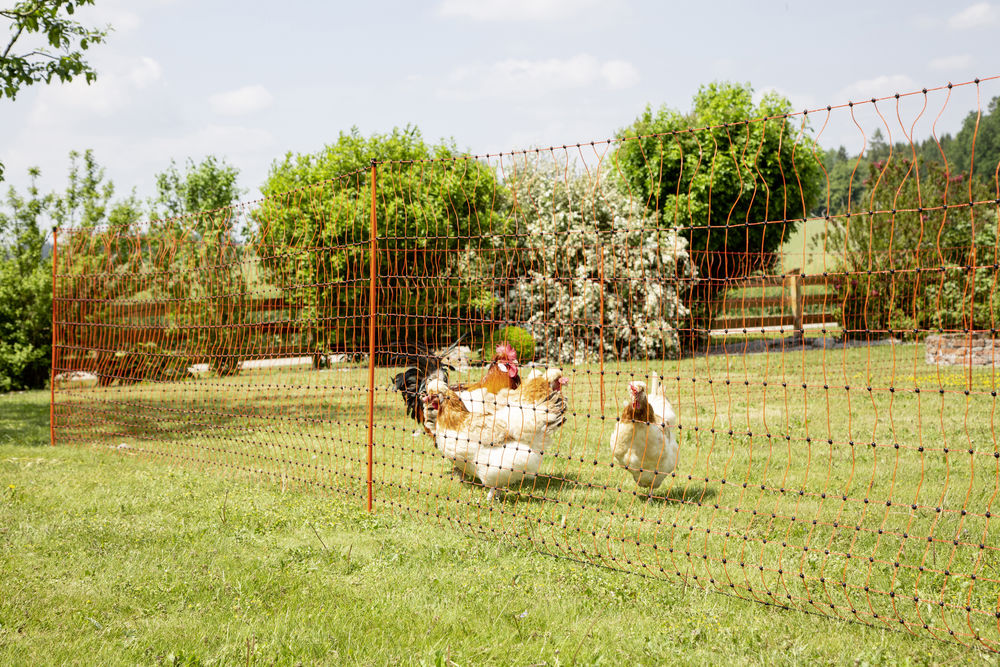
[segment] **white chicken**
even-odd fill
[[[669,402],[663,394],[658,375],[654,372],[650,377],[652,390],[648,397],[646,391],[646,383],[637,381],[629,383],[630,398],[624,401],[622,414],[611,436],[610,445],[615,462],[630,471],[638,486],[652,490],[658,488],[678,464],[678,445],[674,431],[676,416]]]
[[[553,391],[561,391],[568,382],[561,369],[554,367],[548,367],[543,371],[539,369],[533,369],[524,382],[515,389],[502,389],[496,393],[496,402],[501,405],[508,403],[527,403],[534,404],[544,399]]]
[[[522,404],[500,405],[494,414],[477,414],[470,411],[455,392],[451,391],[444,382],[434,381],[428,383],[424,414],[426,419],[431,419],[437,448],[461,472],[475,476],[482,484],[490,489],[487,499],[492,500],[498,487],[506,487],[536,475],[541,464],[543,451],[552,433],[565,422],[566,404],[565,397],[559,392],[549,392],[545,399],[532,406]]]
[[[647,400],[653,409],[658,421],[671,429],[676,428],[676,414],[663,392],[660,378],[655,371],[650,373],[650,386],[647,396]]]
[[[455,393],[460,399],[469,411],[475,414],[490,414],[495,412],[497,401],[497,395],[492,393],[485,387],[469,390],[460,390]]]
[[[494,394],[488,393],[483,389],[472,391],[460,391],[456,393],[470,412],[481,414],[493,414],[501,407],[518,406],[524,409],[530,409],[547,398],[554,391],[561,391],[568,382],[559,368],[551,367],[544,370],[534,369],[525,381],[515,389],[501,389]]]

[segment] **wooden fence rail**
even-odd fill
[[[803,335],[805,326],[817,324],[836,326],[838,321],[837,298],[833,287],[826,276],[803,276],[796,272],[785,275],[753,277],[736,282],[727,289],[712,321],[712,335],[722,335],[769,330],[784,330]],[[808,295],[804,291],[805,286],[822,286],[821,290],[812,291]],[[768,287],[781,287],[781,294],[768,294]]]

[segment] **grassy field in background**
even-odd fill
[[[810,275],[822,274],[824,270],[833,270],[834,262],[828,259],[824,262],[824,250],[822,246],[822,238],[828,223],[823,219],[812,218],[805,221],[788,237],[780,249],[782,259],[780,267],[781,272],[787,272],[794,268],[799,268],[803,274]],[[819,241],[818,246],[813,242]]]
[[[935,640],[768,606],[702,590],[709,576],[806,596],[810,589],[753,566],[783,564],[791,572],[845,574],[853,581],[964,600],[939,575],[917,583],[907,571],[865,567],[778,548],[775,539],[885,557],[948,559],[956,572],[974,566],[962,549],[925,552],[875,534],[874,527],[973,540],[983,521],[902,510],[869,511],[815,497],[822,489],[959,508],[963,503],[981,512],[996,484],[996,471],[941,451],[942,439],[992,447],[992,376],[926,368],[915,345],[781,354],[736,355],[606,367],[605,418],[601,419],[599,376],[594,366],[574,367],[567,392],[573,414],[549,453],[538,480],[487,506],[482,488],[459,482],[401,412],[398,394],[377,392],[376,515],[363,513],[365,370],[275,371],[165,385],[75,390],[60,394],[60,420],[76,419],[59,437],[77,436],[90,446],[48,448],[47,392],[0,396],[0,662],[213,664],[252,663],[470,664],[777,663],[884,664],[995,663],[997,657]],[[627,381],[654,368],[663,374],[682,423],[682,458],[676,476],[650,498],[635,494],[630,477],[607,464],[607,439]],[[790,513],[806,518],[839,516],[844,529],[808,528],[780,518]],[[709,558],[661,560],[656,546],[677,545]],[[759,540],[750,553],[720,535],[723,527]],[[538,549],[635,571],[626,573],[541,555]],[[981,580],[973,598],[978,607],[996,605],[996,592]],[[725,478],[763,482],[767,491],[717,483]],[[848,441],[907,444],[903,449],[848,447]],[[725,511],[734,506],[777,513],[778,519]],[[778,485],[810,493],[796,501],[773,491]],[[746,567],[720,566],[726,554]],[[973,393],[965,397],[961,383],[972,381]],[[380,386],[392,374],[378,368]],[[909,448],[922,441],[932,453]]]

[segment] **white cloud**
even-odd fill
[[[935,58],[930,61],[929,68],[935,71],[945,71],[968,70],[972,65],[974,61],[973,56],[966,54],[958,55]]]
[[[102,29],[109,24],[114,31],[108,38],[108,43],[112,44],[122,35],[131,33],[141,30],[147,23],[143,17],[150,14],[151,10],[176,5],[178,0],[104,0],[94,5],[79,6],[73,17],[84,25]]]
[[[37,125],[64,124],[69,117],[78,118],[82,115],[111,116],[131,103],[140,91],[147,89],[162,78],[162,70],[157,61],[148,57],[139,57],[131,61],[108,67],[102,67],[95,82],[89,85],[81,76],[63,85],[51,85],[40,89],[30,117],[30,124]]]
[[[473,99],[493,97],[540,97],[549,93],[574,89],[595,88],[618,90],[633,86],[641,79],[637,70],[630,62],[622,60],[601,61],[591,55],[581,54],[570,58],[533,60],[523,59],[507,59],[487,65],[480,63],[461,66],[452,72],[442,93],[449,98],[460,99]]]
[[[996,22],[997,18],[997,13],[996,9],[986,2],[981,2],[970,6],[964,10],[953,16],[948,20],[949,27],[953,29],[960,30],[988,26]]]
[[[215,113],[228,116],[243,115],[259,111],[270,106],[273,101],[273,96],[264,86],[257,84],[219,93],[211,96],[209,102],[212,109]]]
[[[601,4],[598,0],[441,0],[437,8],[437,14],[447,18],[466,18],[479,21],[551,21],[569,18]]]
[[[148,57],[142,57],[130,67],[126,76],[129,83],[137,89],[142,90],[161,78],[162,74],[162,69],[158,62]]]
[[[906,75],[897,74],[893,75],[884,75],[869,79],[857,81],[843,88],[834,96],[835,104],[850,101],[857,102],[890,96],[898,92],[903,93],[911,92],[920,88],[912,78]]]

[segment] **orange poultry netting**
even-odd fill
[[[958,103],[981,115],[990,80],[810,111],[538,150],[416,161],[372,161],[371,168],[229,209],[124,228],[57,229],[54,255],[53,440],[328,488],[374,510],[412,514],[563,557],[719,591],[764,603],[1000,649],[1000,542],[993,518],[1000,492],[1000,447],[996,436],[999,164],[949,164],[936,120]],[[839,161],[818,147],[831,136],[849,145]]]

